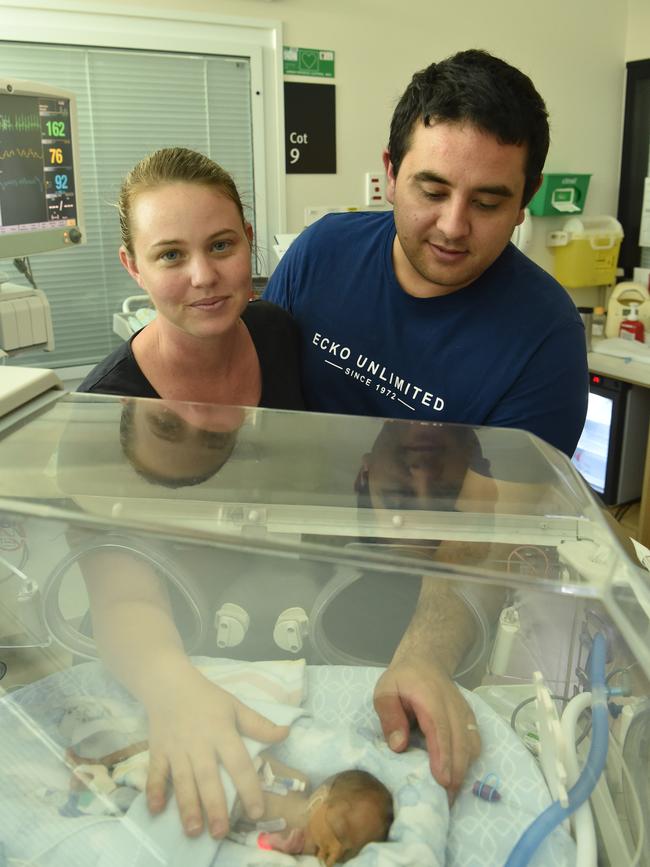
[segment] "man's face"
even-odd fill
[[[507,244],[514,229],[525,218],[522,207],[527,149],[524,145],[501,144],[494,136],[466,123],[439,122],[426,127],[420,121],[413,130],[410,146],[403,159],[396,178],[388,152],[384,154],[387,176],[387,198],[393,205],[397,233],[393,247],[393,262],[397,278],[404,291],[416,297],[431,297],[450,293],[473,282],[496,260]]]
[[[454,508],[472,456],[471,446],[456,427],[397,420],[392,420],[385,423],[370,453],[363,458],[368,477],[368,490],[372,507],[382,509],[421,509],[444,510]]]

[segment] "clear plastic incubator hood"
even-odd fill
[[[349,862],[360,865],[650,865],[650,590],[648,573],[629,557],[605,520],[602,510],[567,458],[521,431],[291,412],[62,394],[7,415],[0,424],[0,865],[231,867]],[[388,747],[389,714],[402,707],[412,722],[408,747],[397,753]],[[439,755],[458,768],[467,749],[474,757],[449,807]],[[434,722],[422,733],[417,725],[429,712]],[[261,796],[261,817],[248,809]]]

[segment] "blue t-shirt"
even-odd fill
[[[265,298],[288,309],[298,322],[302,341],[303,389],[308,408],[319,411],[518,428],[534,433],[571,456],[585,422],[588,392],[588,376],[584,328],[574,303],[562,286],[511,244],[481,276],[466,287],[440,297],[416,298],[403,291],[395,276],[391,258],[395,229],[392,212],[356,212],[325,216],[302,233],[283,256],[267,287]]]

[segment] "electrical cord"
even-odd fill
[[[510,723],[513,730],[517,733],[516,724],[516,718],[520,711],[527,705],[536,700],[536,696],[531,696],[519,703],[513,710]],[[591,722],[590,719],[580,734],[575,743],[575,746],[578,747],[591,731]],[[551,699],[565,703],[567,703],[571,700],[562,696],[556,695],[551,695]],[[530,746],[524,742],[524,745],[532,752]]]
[[[516,720],[517,716],[523,707],[536,700],[536,696],[531,696],[519,703],[514,709],[511,716],[510,724],[512,729],[516,732]],[[634,667],[638,665],[636,661],[625,667],[612,670],[606,677],[605,682],[608,685],[611,679],[620,674],[624,674]],[[589,716],[589,720],[575,742],[575,746],[578,747],[590,733],[591,729],[591,719]],[[561,701],[566,703],[570,700],[560,695],[551,695],[551,698],[556,701]],[[585,712],[590,712],[589,708]]]
[[[631,507],[640,501],[636,499],[622,505],[618,506],[614,514],[614,519],[619,523],[625,515],[629,511]]]
[[[20,560],[17,566],[18,570],[22,570],[29,556],[29,550],[26,541],[24,530],[21,525],[10,526],[0,526],[0,551],[4,552],[22,550]],[[8,573],[0,577],[0,585],[9,580],[14,575],[13,570],[11,567]]]
[[[510,722],[511,727],[516,733],[516,719],[519,713],[524,707],[533,702],[536,701],[537,696],[529,696],[518,704],[512,711]],[[555,701],[560,701],[566,703],[569,701],[566,697],[552,694],[551,699]]]
[[[37,289],[30,263],[28,257],[24,257],[22,258],[14,258],[13,263],[16,268],[28,281],[34,289]]]
[[[9,578],[13,576],[17,577],[23,582],[23,586],[27,588],[31,588],[36,586],[27,575],[23,572],[21,567],[23,566],[26,558],[25,557],[18,568],[12,564],[1,555],[0,556],[0,561],[9,571],[8,575],[3,578],[0,583],[4,583]]]
[[[577,739],[575,743],[576,748],[581,744],[591,731],[592,726],[591,721],[591,713],[590,709],[585,709],[589,714],[589,720],[587,724]]]
[[[510,724],[512,729],[517,733],[516,724],[516,719],[520,711],[526,706],[536,700],[536,696],[530,696],[518,704],[514,709],[511,716]],[[591,722],[590,720],[575,742],[576,748],[585,739],[591,730]],[[549,697],[555,701],[560,701],[566,704],[571,700],[568,698],[554,694]],[[529,750],[531,749],[525,744]]]
[[[626,673],[639,664],[636,660],[629,665],[625,667],[616,668],[611,671],[607,676],[605,680],[605,684],[609,684],[610,680],[619,675]]]
[[[22,573],[22,571],[28,559],[28,551],[26,546],[25,546],[21,555],[21,559],[16,568]],[[0,577],[0,585],[4,584],[12,578],[15,574],[13,568],[9,564],[9,571],[4,575]],[[6,565],[9,563],[0,555],[0,561]]]

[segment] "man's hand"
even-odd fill
[[[241,738],[245,736],[267,743],[277,743],[288,735],[288,727],[275,725],[193,670],[191,675],[173,694],[148,706],[150,762],[146,793],[149,809],[156,814],[165,807],[167,782],[171,776],[184,831],[191,836],[199,835],[203,829],[203,813],[210,833],[213,837],[223,837],[229,828],[227,803],[221,782],[219,766],[223,766],[232,779],[247,814],[253,820],[261,818],[264,807],[261,785],[251,759]]]
[[[389,746],[396,752],[404,751],[408,747],[411,723],[417,723],[426,740],[432,774],[439,783],[447,789],[450,802],[455,798],[470,765],[480,754],[481,744],[474,714],[458,689],[442,666],[433,661],[414,656],[408,661],[393,662],[379,680],[374,691],[374,705],[381,722],[383,732]]]

